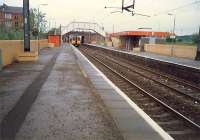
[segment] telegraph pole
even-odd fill
[[[29,12],[29,0],[23,0],[23,13],[24,27],[24,50],[25,52],[29,52],[30,50],[30,31],[29,33],[30,29],[30,25]]]

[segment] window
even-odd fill
[[[14,24],[18,26],[18,22],[14,22],[16,23]]]
[[[5,13],[5,19],[12,19],[12,15],[7,13]]]
[[[18,22],[15,22],[15,28],[18,28],[19,24]]]
[[[15,16],[15,20],[18,20],[18,16]]]
[[[10,27],[8,28],[12,27],[12,22],[6,21],[5,23],[6,27]]]

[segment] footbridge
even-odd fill
[[[62,33],[63,39],[64,41],[68,41],[70,35],[78,35],[82,36],[83,40],[83,42],[88,43],[92,43],[101,42],[105,40],[106,32],[105,34],[104,27],[99,25],[98,23],[92,22],[88,22],[72,21],[74,22],[70,22],[67,26],[62,26]]]

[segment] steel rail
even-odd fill
[[[123,67],[127,67],[125,68],[129,69],[129,71],[136,73],[141,76],[146,78],[147,79],[151,79],[149,80],[156,82],[154,83],[158,83],[166,87],[171,90],[180,94],[186,96],[191,99],[199,102],[200,104],[200,99],[193,97],[193,96],[180,91],[181,90],[179,90],[164,83],[160,81],[158,81],[150,77],[146,76],[146,75],[139,72],[128,67],[128,66],[121,64],[110,58],[109,59],[107,55],[106,57],[103,57],[109,60],[110,61],[114,62],[114,63]]]
[[[129,62],[126,62],[129,64],[136,67],[141,69],[145,71],[147,71],[156,75],[158,75],[164,77],[168,79],[179,83],[184,84],[197,90],[200,90],[200,86],[199,88],[198,85],[192,85],[192,84],[185,81],[181,81],[176,78],[165,75],[155,71],[148,69],[150,68],[145,68]],[[183,80],[182,78],[181,80]]]
[[[148,68],[145,68],[141,66],[139,66],[135,64],[128,62],[127,61],[128,60],[123,60],[121,61],[126,61],[127,64],[129,64],[145,71],[147,71],[156,75],[158,75],[168,79],[174,81],[178,83],[183,84],[190,87],[191,88],[198,90],[200,90],[200,87],[198,85],[189,83],[186,81],[182,79],[180,80],[174,77],[171,77],[160,73],[152,70]]]
[[[126,63],[130,64],[131,65],[141,69],[145,71],[147,71],[154,74],[161,76],[173,81],[177,82],[181,84],[184,84],[188,86],[197,90],[200,90],[200,87],[197,85],[196,84],[194,85],[190,83],[189,83],[186,81],[182,79],[180,80],[174,77],[171,77],[160,73],[149,69],[150,68],[145,68],[141,66],[139,66],[135,64],[128,62],[126,60],[122,60],[125,61],[126,61]]]

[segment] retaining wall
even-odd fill
[[[145,44],[145,51],[148,52],[164,55],[177,57],[184,58],[193,59],[193,61],[196,57],[197,51],[197,47],[192,46],[176,45],[171,45],[155,44]]]
[[[2,58],[0,58],[2,62],[2,66],[5,66],[10,64],[14,62],[15,61],[17,61],[18,55],[21,52],[23,52],[23,41],[21,40],[0,40],[1,57]],[[40,40],[39,42],[39,46],[40,46],[38,49],[38,41],[36,40],[32,40],[31,43],[31,52],[34,52],[39,50],[40,49],[44,48],[48,46],[48,41],[47,39],[45,40]]]

